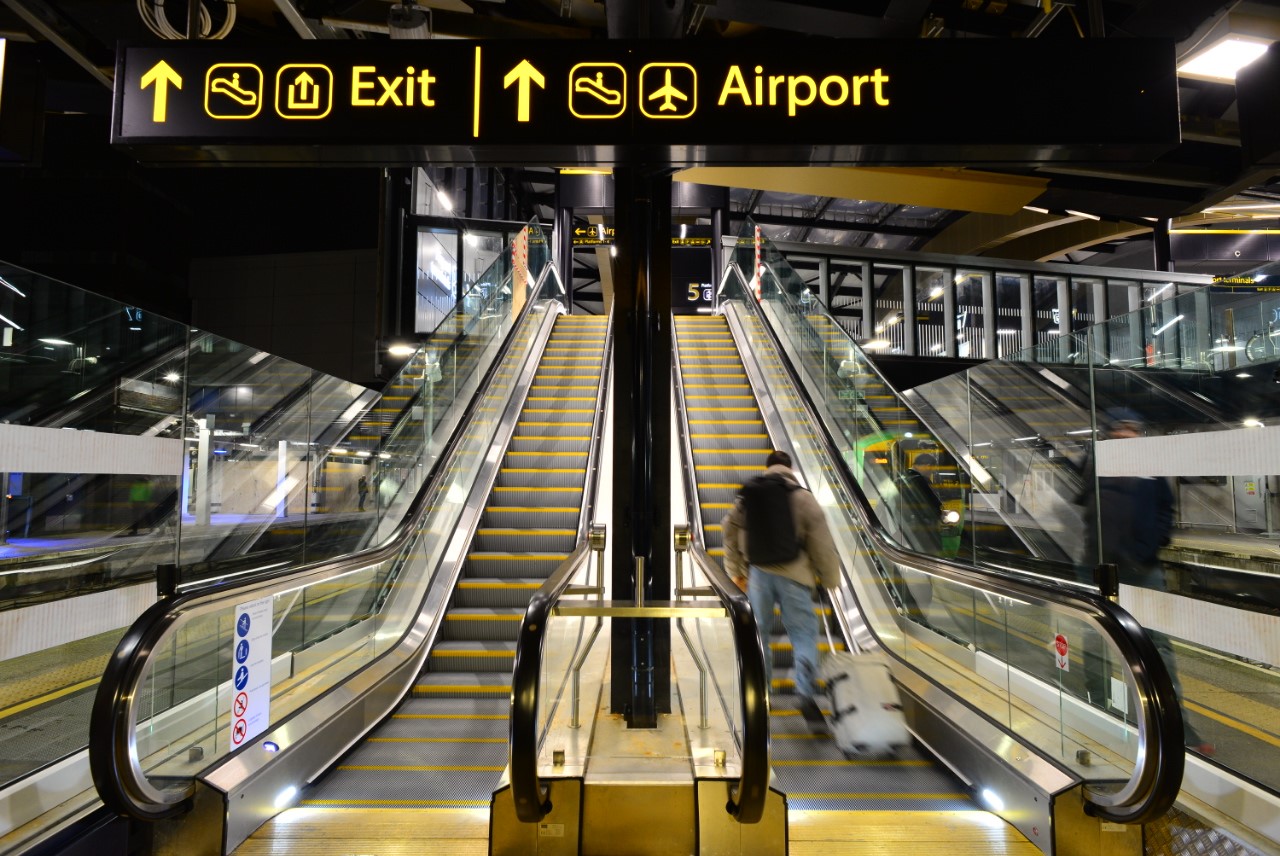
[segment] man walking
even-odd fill
[[[816,585],[833,588],[839,584],[839,562],[830,530],[818,502],[809,491],[800,487],[787,452],[774,450],[766,459],[766,471],[743,486],[730,513],[722,520],[726,571],[747,591],[765,654],[766,677],[772,682],[772,660],[769,643],[775,603],[780,607],[781,617],[793,648],[798,707],[812,729],[825,729],[825,722],[814,696],[816,690],[818,619],[814,606]]]

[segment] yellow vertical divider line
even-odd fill
[[[474,82],[473,129],[473,137],[478,138],[480,130],[481,77],[481,48],[478,44],[475,49]]]

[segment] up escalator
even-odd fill
[[[958,550],[922,548],[913,533],[940,526],[936,515],[904,498],[903,485],[876,472],[857,444],[873,430],[862,411],[842,405],[849,377],[878,374],[853,341],[823,340],[813,320],[827,312],[805,296],[804,284],[772,247],[764,245],[761,289],[740,274],[722,291],[723,307],[747,354],[777,354],[791,369],[792,385],[772,393],[782,399],[799,391],[813,417],[786,432],[801,460],[816,495],[830,494],[832,509],[865,505],[887,543],[871,548],[864,537],[850,538],[854,556],[865,551],[869,568],[853,578],[858,586],[879,577],[899,628],[881,648],[927,674],[941,674],[952,689],[966,684],[952,668],[970,660],[991,678],[988,658],[999,659],[1001,678],[1020,700],[1011,709],[1023,714],[1044,704],[1033,699],[1035,687],[1054,686],[1071,734],[1085,737],[1080,758],[1126,768],[1114,736],[1133,726],[1135,703],[1126,673],[1132,664],[1101,626],[1050,604],[1095,598],[1111,584],[1104,572],[1095,580],[1076,542],[1069,562],[1024,555],[1066,530],[1083,541],[1079,509],[1063,510],[1086,484],[1064,478],[1077,464],[1071,452],[1102,455],[1091,412],[1061,436],[1024,434],[1019,408],[1028,407],[1045,430],[1070,424],[1050,413],[1064,396],[1001,379],[1004,364],[982,365],[929,386],[953,386],[950,403],[958,427],[933,436],[957,441],[951,458],[967,472],[972,484]],[[1170,592],[1120,585],[1121,614],[1175,637],[1160,666],[1181,676],[1181,713],[1167,757],[1187,771],[1177,805],[1161,816],[1148,815],[1163,835],[1189,829],[1198,849],[1223,835],[1245,840],[1280,840],[1272,766],[1276,742],[1273,716],[1256,705],[1272,691],[1271,670],[1247,659],[1216,652],[1236,647],[1220,629],[1257,627],[1257,615],[1214,609],[1188,591]],[[1122,346],[1136,350],[1134,375],[1150,371],[1152,354],[1116,337],[1113,323],[1087,332],[1088,352],[1123,357]],[[1066,364],[1022,355],[1018,378],[1052,384],[1073,372],[1065,347],[1054,349]],[[912,393],[903,397],[918,422],[883,434],[887,446],[903,448],[939,408],[915,407]],[[858,620],[874,629],[877,608],[859,592],[859,611],[836,604],[836,615],[863,616],[845,627],[857,633]],[[1196,426],[1197,410],[1182,410],[1185,424],[1160,426],[1183,443],[1185,430],[1223,430],[1220,424]],[[1151,451],[1134,444],[1106,447],[1124,456],[1110,465],[1124,467]],[[982,701],[977,684],[963,693],[979,711],[1003,710],[1009,701]],[[1015,535],[1023,549],[1008,549],[1015,542],[974,525],[975,520],[996,523]],[[1165,352],[1156,347],[1155,362],[1199,359],[1194,350]],[[1056,588],[1058,594],[998,594],[1003,586]],[[1178,752],[1185,720],[1200,733],[1186,752]],[[1139,403],[1107,397],[1098,385],[1097,408]],[[1191,299],[1151,314],[1192,313]],[[1168,472],[1171,461],[1144,458],[1148,471]],[[1175,547],[1185,551],[1195,534],[1176,530]],[[1018,418],[1003,421],[987,400],[994,399]],[[970,565],[973,572],[955,575],[939,566]],[[856,491],[830,477],[843,468]],[[904,548],[941,561],[900,557]],[[1166,569],[1183,558],[1165,550]],[[1137,319],[1122,319],[1119,327],[1138,328]],[[1071,756],[1058,762],[1080,774]],[[823,437],[827,452],[810,443],[813,437]],[[1205,454],[1214,446],[1212,434],[1203,439]],[[747,254],[737,264],[754,270]],[[1046,644],[1060,651],[1047,660]]]
[[[592,448],[607,333],[607,318],[565,315],[557,318],[466,556],[461,575],[443,618],[441,634],[403,704],[301,799],[303,806],[486,807],[506,765],[508,720],[518,628],[531,596],[576,547]]]
[[[771,761],[777,787],[787,794],[788,809],[854,809],[964,811],[978,809],[964,785],[940,764],[910,746],[894,758],[846,758],[828,733],[812,733],[799,713],[795,696],[792,648],[775,607],[767,655],[772,660],[774,677],[770,689],[770,731],[773,741]],[[697,504],[707,554],[720,559],[723,555],[722,520],[744,482],[765,470],[765,459],[773,449],[791,445],[785,436],[772,440],[725,315],[675,317],[676,362],[697,491]],[[831,610],[824,603],[814,604],[822,622],[831,622]],[[838,626],[833,637],[838,650],[847,649]],[[775,360],[763,369],[776,375],[785,369]],[[819,642],[820,658],[830,648],[825,640]],[[783,400],[781,407],[795,408],[795,401]]]
[[[200,823],[205,810],[235,814],[289,784],[291,796],[274,810],[302,801],[311,806],[473,806],[488,799],[502,770],[515,638],[523,608],[546,574],[570,554],[585,519],[606,343],[606,319],[558,316],[555,301],[529,300],[450,443],[432,452],[440,462],[386,542],[368,550],[230,590],[197,590],[158,607],[125,636],[100,693],[91,748],[96,783],[109,807],[134,817],[168,821],[169,830]],[[220,697],[229,651],[211,651],[202,659],[162,641],[203,637],[231,618],[226,610],[255,598],[272,605],[275,631],[270,728],[248,738],[253,746],[280,747],[270,758],[249,747],[235,755],[237,711],[212,706],[203,717],[199,712]],[[226,824],[232,847],[265,819],[253,808],[249,818]],[[145,734],[133,730],[135,699],[147,707]],[[170,680],[178,671],[205,676],[186,680],[179,695]],[[228,792],[220,782],[230,769],[244,778]],[[310,625],[309,604],[328,620]]]

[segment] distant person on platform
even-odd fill
[[[369,483],[366,475],[361,475],[358,480],[357,484],[358,500],[358,511],[365,511],[365,505],[369,491]]]
[[[1167,480],[1161,477],[1127,476],[1097,476],[1095,490],[1096,463],[1092,458],[1086,469],[1084,491],[1081,496],[1085,523],[1085,563],[1115,564],[1120,582],[1127,585],[1159,591],[1167,591],[1164,567],[1158,555],[1160,549],[1169,543],[1174,521],[1174,497]],[[1145,419],[1133,409],[1111,408],[1103,414],[1102,434],[1108,439],[1125,439],[1141,437],[1146,433]],[[1161,631],[1145,628],[1166,665],[1179,699],[1183,697],[1172,641]],[[1214,755],[1214,746],[1199,735],[1184,714],[1185,743],[1199,753]]]
[[[750,480],[739,493],[731,511],[722,521],[726,570],[748,593],[764,652],[767,682],[772,686],[772,662],[770,641],[775,603],[780,606],[781,617],[794,651],[795,683],[799,709],[812,730],[825,730],[825,720],[815,699],[818,652],[819,619],[815,609],[817,585],[833,588],[839,584],[839,562],[832,536],[820,505],[808,490],[801,488],[791,468],[792,460],[785,451],[772,451],[766,461],[766,472]]]

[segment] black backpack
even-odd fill
[[[770,565],[793,561],[801,553],[801,544],[798,537],[790,503],[790,494],[801,487],[777,473],[767,473],[749,480],[740,491],[744,512],[747,537],[746,553],[748,562],[754,565]]]

